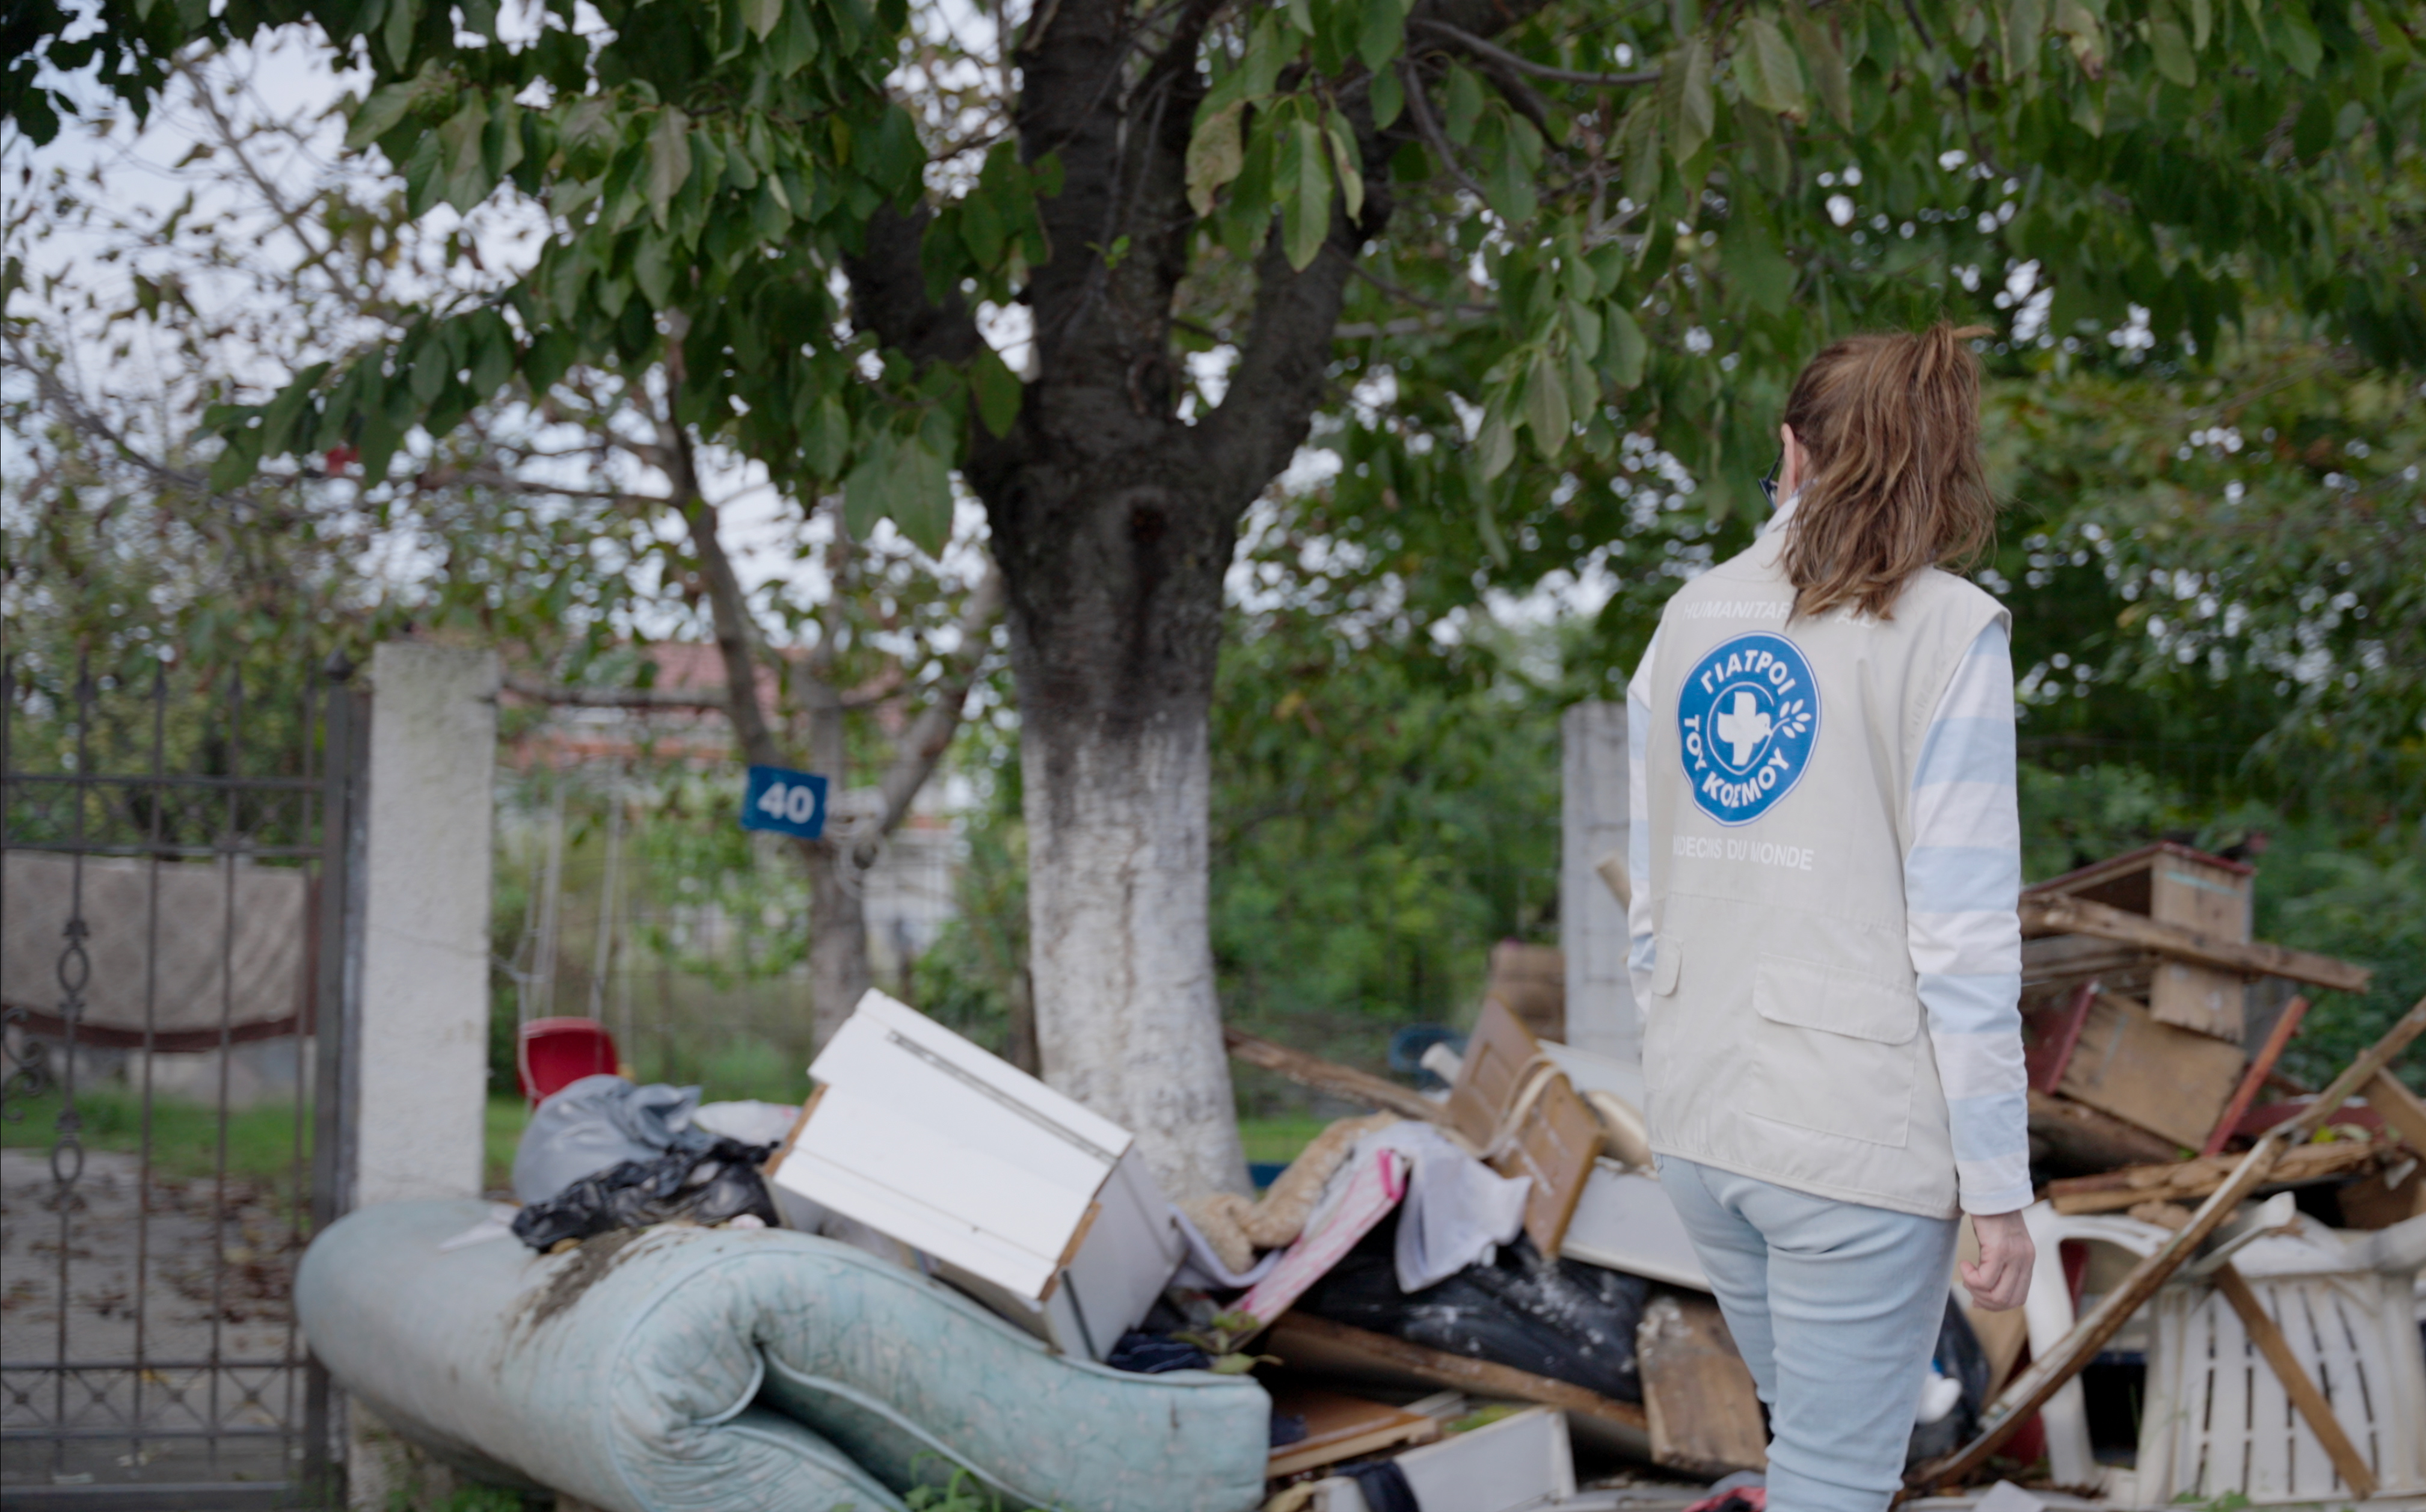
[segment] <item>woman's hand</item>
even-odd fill
[[[2027,1293],[2034,1261],[2034,1247],[2020,1211],[1990,1215],[1973,1215],[1972,1222],[1980,1251],[1979,1260],[1961,1264],[1960,1276],[1975,1305],[1985,1311],[2006,1310],[2021,1304]]]

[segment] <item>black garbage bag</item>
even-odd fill
[[[1907,1465],[1949,1454],[1976,1436],[1986,1403],[1992,1365],[1961,1307],[1949,1295],[1933,1354],[1935,1372],[1959,1383],[1963,1391],[1954,1407],[1935,1423],[1916,1424],[1908,1449]]]
[[[680,1219],[706,1227],[750,1213],[773,1227],[780,1220],[759,1168],[776,1147],[719,1138],[704,1150],[676,1149],[651,1160],[626,1162],[576,1180],[551,1198],[524,1207],[511,1223],[514,1235],[534,1249],[544,1253],[565,1239],[583,1240],[598,1234]]]
[[[1331,1321],[1574,1384],[1612,1399],[1639,1403],[1642,1396],[1636,1358],[1636,1332],[1651,1286],[1644,1278],[1562,1260],[1546,1260],[1522,1235],[1489,1262],[1474,1264],[1432,1287],[1410,1293],[1399,1290],[1394,1257],[1396,1213],[1390,1215],[1294,1305],[1297,1309]]]

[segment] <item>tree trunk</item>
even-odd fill
[[[1027,467],[995,492],[995,549],[1010,584],[1011,647],[1023,714],[1021,749],[1029,862],[1030,968],[1038,1046],[1046,1081],[1135,1133],[1155,1175],[1175,1197],[1246,1187],[1208,937],[1208,757],[1205,729],[1221,632],[1222,577],[1235,545],[1234,511],[1200,498],[1166,447],[1095,468]],[[1108,415],[1093,433],[1120,428]]]
[[[816,1048],[822,1049],[873,984],[863,896],[856,876],[846,879],[841,870],[854,865],[841,848],[830,845],[801,845],[811,890],[811,1000]]]

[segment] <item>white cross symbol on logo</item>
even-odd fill
[[[1749,766],[1757,748],[1770,738],[1773,728],[1770,717],[1757,707],[1755,695],[1751,691],[1739,689],[1735,694],[1734,709],[1718,713],[1715,726],[1719,740],[1733,746],[1735,766],[1739,769]]]

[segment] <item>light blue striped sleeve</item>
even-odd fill
[[[1961,1206],[1974,1214],[2009,1213],[2030,1204],[2027,1092],[2018,1008],[2021,974],[2018,897],[2021,880],[2015,768],[2014,683],[2008,633],[2000,621],[1982,630],[1959,666],[1933,716],[1913,780],[1911,847],[1904,863],[1910,948],[1950,1118]]]
[[[1629,812],[1627,870],[1631,891],[1628,912],[1629,947],[1627,962],[1639,1016],[1648,1012],[1655,964],[1655,929],[1650,885],[1651,830],[1647,787],[1647,751],[1651,731],[1650,678],[1660,633],[1656,631],[1627,689],[1627,714]]]

